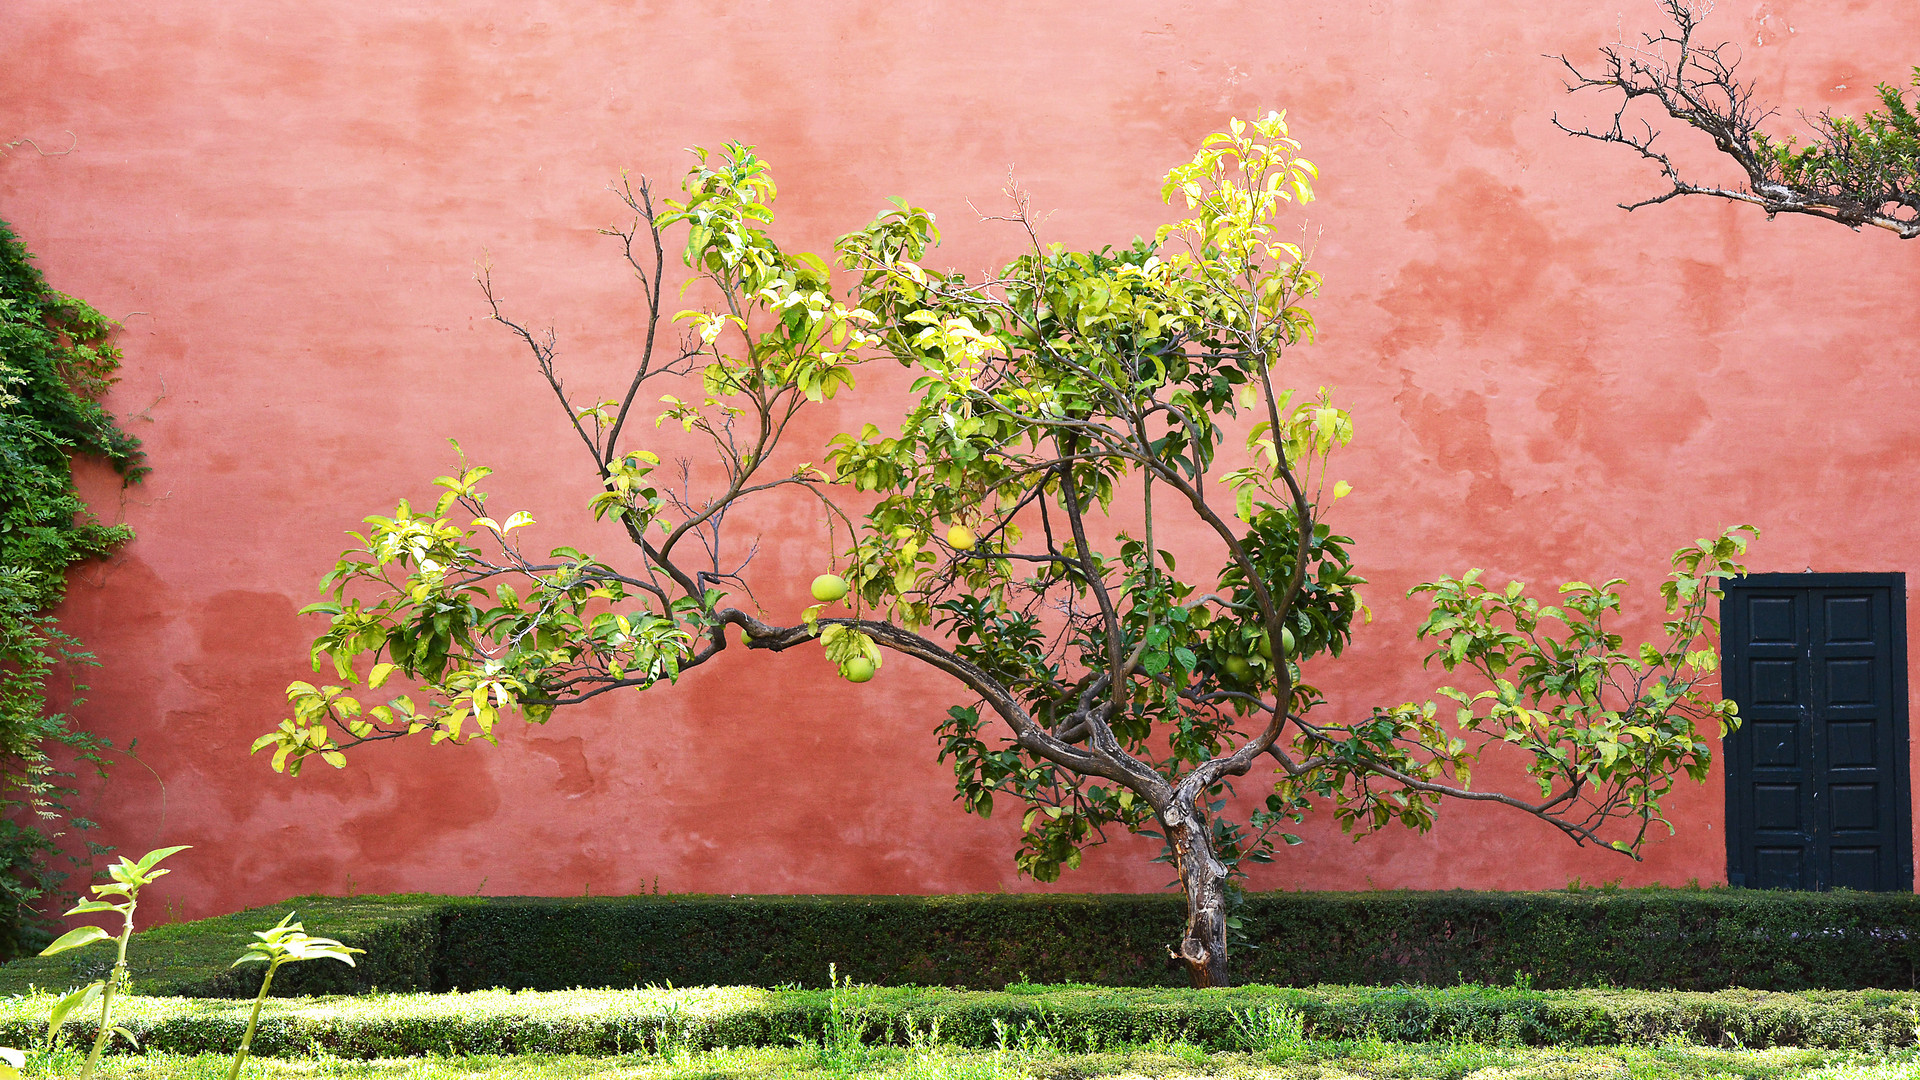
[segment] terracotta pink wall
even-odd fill
[[[245,747],[276,721],[318,621],[295,618],[352,526],[450,467],[449,435],[496,468],[497,507],[533,511],[543,539],[618,555],[618,536],[585,520],[593,485],[525,356],[484,315],[472,267],[486,253],[512,312],[556,326],[575,387],[613,386],[636,319],[637,297],[600,227],[618,216],[605,186],[625,168],[675,179],[689,144],[751,141],[777,166],[781,236],[817,251],[900,193],[935,209],[948,233],[944,261],[977,268],[1016,250],[1005,226],[978,224],[1012,164],[1065,244],[1121,243],[1159,223],[1158,176],[1231,115],[1284,106],[1325,178],[1310,217],[1325,278],[1320,344],[1298,354],[1295,382],[1337,386],[1360,426],[1339,524],[1356,537],[1376,616],[1344,664],[1318,673],[1342,715],[1428,693],[1407,585],[1474,565],[1539,584],[1617,572],[1651,590],[1673,546],[1740,520],[1763,527],[1757,570],[1908,570],[1914,562],[1920,309],[1908,302],[1920,246],[1695,200],[1627,214],[1613,204],[1655,191],[1655,175],[1628,154],[1558,135],[1547,117],[1603,118],[1599,98],[1565,98],[1547,52],[1585,56],[1615,33],[1617,12],[1567,0],[1365,4],[457,3],[423,7],[350,1],[114,4],[12,0],[0,36],[0,136],[35,138],[0,158],[0,205],[55,283],[125,320],[126,377],[113,401],[147,442],[155,474],[126,494],[91,476],[102,509],[140,532],[121,554],[77,574],[66,623],[106,660],[82,720],[140,752],[85,801],[121,849],[190,842],[165,895],[177,915],[202,915],[312,890],[564,893],[633,891],[922,892],[1024,889],[1009,860],[1015,814],[984,823],[957,810],[929,733],[949,688],[898,659],[865,688],[836,682],[818,654],[725,659],[671,689],[617,699],[480,747],[372,747],[346,771],[278,778]],[[1639,864],[1578,849],[1518,815],[1454,806],[1434,837],[1394,833],[1351,844],[1321,818],[1256,887],[1562,887],[1571,878],[1677,883],[1723,879],[1719,776],[1672,798],[1678,832]],[[1901,78],[1920,24],[1912,4],[1722,3],[1709,29],[1739,41],[1762,96],[1803,110],[1860,110],[1873,80]],[[804,508],[772,503],[754,523],[768,538],[756,570],[771,611],[794,611],[826,548]],[[1168,875],[1121,842],[1061,883],[1072,890],[1152,890]],[[902,380],[874,369],[858,394],[820,410],[806,436],[897,415]],[[1635,2],[1620,15],[1629,31],[1658,21],[1654,4]],[[1699,139],[1673,134],[1683,161],[1714,168]]]

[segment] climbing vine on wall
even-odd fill
[[[67,569],[76,562],[103,555],[132,536],[127,526],[102,524],[78,496],[70,467],[75,454],[97,455],[110,463],[128,484],[146,473],[139,441],[122,430],[98,401],[114,381],[121,356],[110,340],[115,324],[84,302],[51,289],[5,221],[0,223],[0,908],[33,912],[43,897],[60,893],[67,874],[57,839],[65,830],[89,828],[67,806],[72,773],[59,770],[50,751],[63,745],[81,764],[100,769],[107,741],[72,727],[69,714],[48,709],[47,687],[58,671],[96,663],[77,641],[60,630],[50,612],[65,593]],[[15,942],[0,939],[0,957],[11,953]],[[86,688],[74,685],[73,703]]]

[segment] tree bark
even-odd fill
[[[1162,820],[1187,899],[1188,918],[1183,939],[1175,956],[1186,966],[1193,988],[1229,986],[1226,938],[1227,867],[1216,857],[1206,820],[1190,808],[1171,807]]]

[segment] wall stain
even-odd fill
[[[584,751],[584,741],[579,735],[562,738],[529,737],[522,741],[528,749],[551,760],[558,769],[559,777],[554,789],[571,798],[587,794],[600,785]]]

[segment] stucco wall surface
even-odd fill
[[[1571,0],[1044,4],[900,2],[446,3],[9,0],[0,19],[0,138],[31,137],[0,158],[0,205],[57,286],[125,321],[126,375],[112,402],[149,446],[154,476],[129,492],[89,475],[103,515],[132,523],[140,539],[76,577],[65,623],[104,659],[80,719],[138,752],[82,800],[121,849],[192,843],[164,893],[170,914],[195,917],[306,891],[591,892],[940,892],[1030,888],[1010,862],[1016,813],[983,822],[959,812],[930,734],[954,693],[901,659],[864,687],[837,682],[818,652],[727,657],[670,688],[605,700],[536,729],[510,723],[499,746],[379,746],[291,781],[245,751],[276,722],[320,620],[295,616],[361,517],[422,496],[453,463],[448,437],[494,468],[495,508],[533,512],[538,542],[621,556],[619,535],[586,516],[593,478],[525,353],[485,315],[473,268],[485,257],[512,313],[557,332],[568,382],[590,400],[623,384],[639,297],[601,227],[620,217],[606,186],[628,168],[675,182],[690,144],[757,143],[781,182],[778,233],[790,247],[821,250],[899,193],[936,211],[948,237],[936,262],[978,269],[1019,250],[1009,227],[985,221],[1011,166],[1063,244],[1125,243],[1163,220],[1158,178],[1229,116],[1285,107],[1324,178],[1308,220],[1327,289],[1314,305],[1323,335],[1291,362],[1296,385],[1335,387],[1358,423],[1337,524],[1354,537],[1375,617],[1342,663],[1314,670],[1340,716],[1430,694],[1407,586],[1473,565],[1536,585],[1619,574],[1641,586],[1634,627],[1654,625],[1653,589],[1674,546],[1739,521],[1762,527],[1756,570],[1908,570],[1915,561],[1910,494],[1920,480],[1920,307],[1911,302],[1919,245],[1697,200],[1626,213],[1614,204],[1656,192],[1658,176],[1628,152],[1561,136],[1548,117],[1604,122],[1605,101],[1564,95],[1554,61],[1660,21],[1652,2],[1600,7]],[[1320,816],[1254,887],[1561,887],[1573,878],[1634,883],[1724,879],[1718,772],[1672,797],[1677,836],[1652,844],[1643,864],[1581,849],[1512,812],[1453,805],[1431,837],[1392,832],[1353,844]],[[1874,81],[1904,78],[1920,22],[1911,3],[1723,2],[1708,32],[1738,42],[1761,97],[1795,110],[1861,111]],[[776,500],[757,512],[756,592],[769,611],[796,613],[828,550],[815,512]],[[873,368],[856,393],[815,411],[797,441],[898,416],[905,380]],[[1061,889],[1154,890],[1170,876],[1140,841],[1098,851]],[[1674,153],[1706,174],[1719,169],[1700,136],[1674,131]]]

